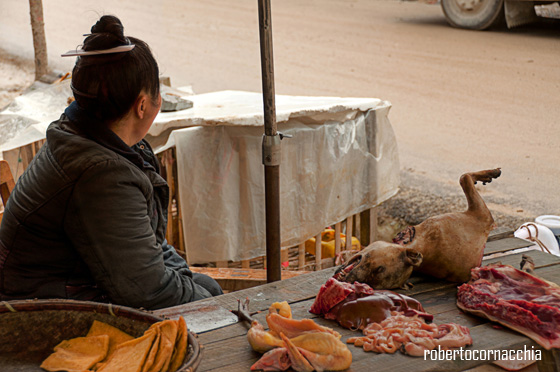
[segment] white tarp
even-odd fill
[[[0,112],[0,158],[8,162],[15,180],[22,174],[23,170],[21,159],[25,157],[21,151],[22,147],[41,140],[45,139],[46,129],[51,122],[58,119],[68,104],[68,98],[72,96],[69,79],[60,83],[48,84],[36,81],[21,95],[16,98]]]
[[[193,108],[172,113],[159,113],[147,137],[157,152],[176,145],[180,204],[189,263],[248,259],[265,254],[264,167],[262,163],[263,107],[261,93],[227,91],[193,95],[187,88],[183,98],[193,101]],[[294,137],[282,141],[282,157],[280,169],[281,215],[281,238],[283,247],[295,245],[320,232],[327,226],[379,204],[397,193],[399,166],[397,144],[388,116],[390,102],[369,98],[301,97],[276,95],[277,130]],[[44,138],[47,125],[60,116],[70,95],[69,81],[34,89],[17,98],[0,116],[0,122],[9,123],[0,126],[0,152],[17,152],[19,147]]]
[[[17,97],[5,108],[0,113],[0,153],[18,148],[43,139],[45,138],[46,130],[49,123],[59,118],[68,104],[68,98],[72,96],[70,88],[70,79],[60,83],[52,84],[46,84],[37,81],[21,95]]]
[[[397,144],[388,116],[390,103],[374,99],[366,99],[276,96],[278,130],[294,137],[282,140],[282,158],[280,167],[281,245],[286,247],[298,244],[317,234],[327,226],[379,204],[397,193],[399,182],[399,166]],[[207,109],[209,126],[188,128],[173,131],[165,147],[176,146],[180,204],[188,261],[193,264],[222,260],[240,260],[265,255],[265,237],[264,167],[262,163],[262,95],[255,93],[230,91],[213,93],[204,96],[204,102],[209,106],[204,108],[197,96],[190,97],[201,111]],[[185,118],[185,124],[190,125],[190,118]]]

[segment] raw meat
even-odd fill
[[[353,337],[348,339],[346,343],[352,343],[356,346],[362,347],[366,351],[371,351],[379,353],[394,353],[398,350],[412,356],[424,356],[426,351],[433,350],[439,346],[443,349],[457,348],[472,344],[472,340],[468,328],[453,323],[440,325],[433,324],[427,324],[423,319],[416,316],[412,317],[401,315],[394,315],[379,323],[373,323],[367,326],[363,331],[364,337]]]
[[[547,349],[560,347],[560,288],[546,281],[508,265],[494,264],[483,267],[472,269],[472,281],[459,287],[457,297],[457,306],[463,310],[476,315],[487,318],[519,332],[531,338]]]
[[[277,371],[291,368],[296,371],[303,372],[330,370],[336,371],[348,369],[352,362],[352,355],[345,344],[340,341],[341,335],[328,327],[322,327],[310,319],[297,320],[292,318],[291,308],[287,302],[276,302],[271,305],[266,320],[270,330],[265,331],[263,326],[256,320],[251,318],[248,311],[248,299],[243,303],[239,302],[238,317],[251,323],[251,327],[248,332],[247,337],[250,344],[254,350],[264,354],[251,368],[251,370]]]
[[[314,314],[324,314],[337,304],[345,299],[350,294],[354,292],[354,286],[349,283],[343,283],[331,278],[323,285],[321,287],[315,301],[309,311]]]
[[[433,319],[432,315],[425,313],[420,303],[411,297],[384,290],[374,290],[366,284],[358,283],[351,284],[338,281],[331,277],[321,288],[317,297],[310,310],[311,313],[323,316],[327,319],[336,320],[343,327],[351,329],[363,329],[372,322],[380,322],[391,316],[391,312],[399,312],[409,316],[417,315],[429,321]]]
[[[327,319],[335,320],[343,327],[355,330],[363,330],[364,336],[351,338],[346,341],[363,347],[365,351],[373,351],[381,353],[393,353],[399,350],[414,356],[423,356],[425,350],[431,350],[439,346],[444,349],[465,346],[473,343],[468,328],[453,323],[438,325],[425,323],[432,320],[433,316],[425,312],[420,302],[410,297],[385,290],[374,290],[366,284],[356,283],[350,285],[330,278],[321,288],[317,297],[310,311],[318,315],[322,315]]]
[[[318,371],[329,370],[336,371],[348,369],[352,361],[352,355],[347,346],[332,334],[320,332],[313,332],[290,339],[281,333],[281,338],[284,343],[283,347],[276,348],[264,354],[251,368],[251,370],[263,370],[267,371],[280,370],[284,370],[290,367],[296,371]]]

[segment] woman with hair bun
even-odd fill
[[[151,147],[144,139],[161,106],[158,66],[147,44],[139,39],[124,36],[122,22],[115,16],[102,16],[84,40],[82,49],[72,54],[78,56],[73,71],[71,85],[75,100],[47,130],[47,141],[20,178],[8,201],[0,229],[0,300],[35,298],[64,298],[105,302],[149,309],[163,308],[222,294],[220,286],[210,277],[191,273],[187,264],[165,240],[169,191],[167,183],[159,174],[159,166]]]

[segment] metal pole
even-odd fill
[[[275,107],[275,97],[271,17],[270,0],[258,0],[262,81],[264,118],[263,155],[263,163],[265,167],[265,197],[266,219],[266,248],[267,282],[271,282],[281,280],[280,225],[280,196],[279,189],[280,151],[280,136],[277,130]]]

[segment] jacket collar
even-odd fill
[[[141,169],[152,167],[157,168],[157,162],[150,161],[148,162],[143,150],[146,148],[151,151],[150,146],[143,140],[132,147],[129,146],[104,123],[94,118],[84,110],[74,101],[65,110],[65,114],[70,121],[75,125],[89,138],[103,146],[126,158]]]

